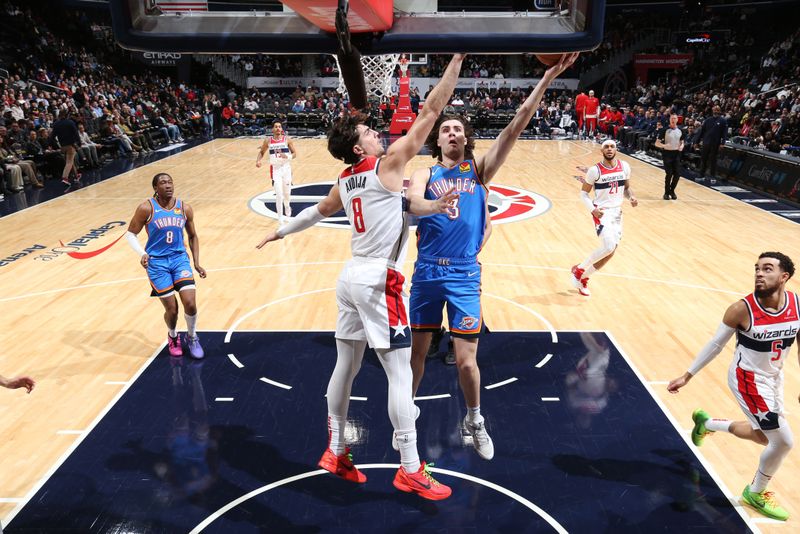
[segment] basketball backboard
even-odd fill
[[[396,0],[393,4],[393,16],[388,29],[370,32],[368,27],[360,33],[354,32],[353,40],[362,54],[421,53],[550,53],[591,50],[602,41],[605,0],[533,0],[523,3],[527,10],[519,11],[520,2],[497,0],[478,10],[474,7],[460,8],[457,0]],[[259,53],[282,54],[337,53],[338,44],[335,34],[325,31],[306,18],[275,3],[254,0],[247,4],[248,11],[236,11],[236,4],[208,3],[208,11],[183,12],[158,8],[159,0],[109,0],[115,35],[122,47],[145,51],[203,53]],[[297,4],[333,20],[337,0],[309,0]],[[361,23],[352,7],[357,2],[351,0],[351,29]],[[372,0],[374,5],[385,4],[387,0]],[[559,12],[553,11],[557,5],[562,8]]]

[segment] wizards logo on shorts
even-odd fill
[[[502,224],[521,221],[544,214],[550,209],[551,203],[547,198],[537,193],[514,186],[491,184],[488,199],[489,209],[493,224]],[[293,186],[291,200],[292,213],[296,214],[306,208],[316,204],[326,197],[334,182],[330,181],[298,185]],[[271,189],[252,198],[249,202],[250,209],[259,214],[277,220],[275,192]],[[349,229],[349,222],[343,210],[317,224],[324,227],[333,228]],[[463,165],[470,165],[465,161]]]

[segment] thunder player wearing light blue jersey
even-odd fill
[[[168,337],[169,352],[173,356],[181,356],[183,352],[176,330],[178,314],[178,307],[175,291],[179,293],[184,309],[187,326],[187,343],[191,356],[198,359],[205,356],[196,333],[197,313],[195,283],[184,241],[184,228],[188,236],[194,262],[194,266],[201,278],[205,278],[206,272],[199,264],[199,240],[194,226],[193,211],[190,205],[174,197],[173,179],[167,173],[158,173],[153,179],[154,196],[139,205],[130,224],[126,237],[131,247],[139,254],[141,265],[146,269],[151,286],[151,296],[158,297],[165,309],[164,318],[169,330]],[[147,246],[143,250],[136,237],[144,227],[148,235]]]
[[[418,227],[418,256],[412,281],[410,300],[410,320],[412,328],[412,368],[414,375],[413,392],[416,396],[424,371],[425,361],[433,332],[439,330],[446,304],[460,382],[467,409],[463,429],[473,437],[473,444],[480,457],[489,460],[494,456],[494,446],[480,411],[480,372],[477,365],[478,338],[483,325],[480,302],[481,267],[476,258],[485,240],[488,213],[486,204],[488,185],[506,159],[518,137],[528,124],[550,83],[576,60],[578,54],[565,54],[558,63],[549,68],[508,125],[500,134],[486,154],[478,157],[473,156],[474,141],[470,125],[463,117],[451,115],[440,117],[428,138],[427,145],[438,162],[432,169],[417,170],[412,176],[407,195],[410,209],[424,199],[436,199],[452,189],[459,193],[447,215],[440,214],[420,219]]]

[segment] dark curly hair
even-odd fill
[[[171,178],[171,176],[167,173],[161,172],[154,175],[154,176],[152,180],[152,187],[155,189],[161,177],[165,176],[169,178]]]
[[[328,151],[334,157],[352,165],[359,161],[359,157],[353,152],[353,148],[359,141],[360,136],[356,127],[360,124],[365,124],[368,119],[367,115],[360,113],[355,113],[350,115],[346,115],[334,123],[328,132],[327,136],[328,140]]]
[[[475,145],[474,134],[474,129],[463,115],[452,114],[440,115],[426,140],[426,145],[431,152],[431,156],[442,162],[442,150],[437,144],[440,128],[443,122],[450,120],[458,120],[464,128],[464,134],[467,140],[465,147],[465,159],[473,159],[473,153]]]
[[[759,256],[759,260],[763,258],[769,258],[778,260],[780,269],[784,272],[788,273],[790,278],[794,275],[795,269],[794,263],[789,257],[782,253],[778,252],[764,252]]]

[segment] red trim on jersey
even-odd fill
[[[392,327],[400,325],[407,326],[409,322],[402,295],[403,284],[405,280],[401,273],[392,269],[387,269],[387,274],[385,288],[386,302],[389,322],[389,326]]]
[[[785,304],[781,311],[774,313],[770,312],[762,307],[753,293],[747,295],[744,299],[749,306],[752,314],[754,324],[750,327],[756,326],[773,325],[798,320],[798,313],[797,302],[794,294],[787,291],[785,294]]]
[[[764,413],[770,411],[762,396],[758,392],[757,387],[754,381],[754,373],[751,371],[747,371],[737,366],[736,371],[738,391],[741,393],[751,413],[755,414],[760,412]]]
[[[374,156],[366,156],[355,164],[345,169],[340,175],[339,180],[347,178],[353,175],[369,171],[375,169],[377,165],[378,158]]]
[[[601,176],[607,174],[615,173],[623,171],[622,165],[622,161],[618,159],[616,164],[613,168],[609,168],[604,165],[603,162],[599,162],[595,165],[597,166]]]

